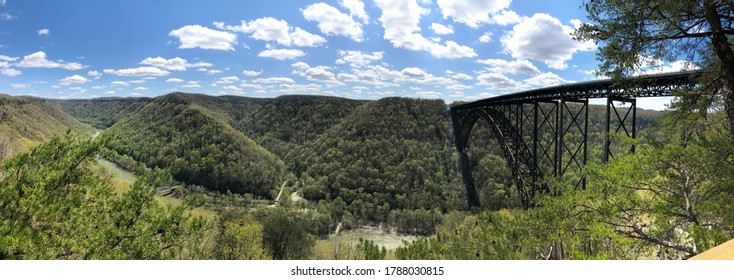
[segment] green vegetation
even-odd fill
[[[104,132],[103,135],[111,134],[117,136],[117,140],[109,144],[108,148],[118,154],[122,154],[151,167],[169,168],[175,179],[190,184],[200,185],[219,192],[248,193],[263,197],[272,197],[271,192],[284,178],[284,163],[250,139],[210,113],[205,109],[189,100],[187,95],[171,94],[156,99],[137,112],[122,120]]]
[[[48,101],[56,105],[63,111],[72,116],[81,122],[88,124],[98,129],[104,129],[111,126],[123,118],[139,110],[153,99],[149,98],[100,98],[89,100],[50,100]]]
[[[88,168],[101,147],[108,142],[110,138],[100,138],[94,141],[78,141],[70,133],[63,138],[54,135],[49,141],[34,148],[30,152],[15,156],[2,164],[2,180],[0,184],[0,253],[0,259],[183,259],[200,257],[200,241],[207,224],[203,219],[191,217],[184,213],[185,207],[166,208],[154,201],[155,188],[170,183],[170,176],[163,172],[156,172],[150,176],[141,178],[133,184],[130,191],[118,196],[105,181],[92,173]]]
[[[82,124],[70,116],[61,111],[50,103],[44,100],[32,97],[18,96],[11,96],[0,94],[0,161],[15,154],[26,151],[33,146],[41,143],[53,135],[63,135],[67,130],[86,135],[90,135],[94,132],[90,127]]]
[[[734,133],[734,41],[731,37],[734,33],[734,2],[727,0],[681,1],[654,2],[642,0],[621,1],[616,0],[587,1],[584,5],[592,22],[584,24],[576,31],[575,36],[583,40],[594,40],[599,47],[600,73],[616,78],[629,75],[646,67],[663,67],[662,62],[679,62],[690,63],[689,68],[699,68],[707,70],[702,80],[702,88],[715,88],[723,97],[722,101],[731,133]],[[715,100],[701,91],[689,93],[703,100],[710,106]]]

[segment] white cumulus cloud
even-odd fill
[[[360,0],[340,0],[339,4],[348,9],[351,16],[354,17],[359,18],[366,25],[369,21],[369,17],[365,11],[364,7],[364,3]]]
[[[180,83],[185,82],[181,79],[177,78],[170,78],[165,81],[168,83]]]
[[[438,0],[437,3],[444,18],[453,18],[454,21],[463,23],[472,28],[478,28],[481,24],[490,22],[491,20],[490,16],[499,12],[509,7],[511,0]]]
[[[263,51],[258,54],[259,57],[263,57],[272,58],[280,60],[293,59],[304,56],[306,55],[303,51],[295,49],[269,49]]]
[[[113,69],[105,69],[103,73],[118,75],[118,76],[139,77],[156,77],[169,75],[171,72],[154,67],[139,67],[137,68],[131,68],[115,70]]]
[[[45,52],[40,51],[35,53],[25,56],[17,63],[15,65],[19,67],[28,68],[59,68],[69,70],[80,70],[88,67],[87,66],[74,62],[67,63],[62,60],[56,61],[49,61]]]
[[[61,86],[67,86],[71,84],[81,84],[89,82],[90,81],[86,78],[82,76],[78,75],[74,75],[59,80]]]
[[[471,48],[467,46],[461,45],[453,41],[446,41],[444,45],[428,40],[420,33],[421,29],[419,25],[420,18],[429,11],[421,7],[416,0],[375,0],[375,2],[382,12],[380,20],[384,29],[384,38],[392,43],[394,47],[417,51],[426,51],[438,58],[456,58],[473,57],[477,56],[476,52]]]
[[[285,77],[270,77],[268,78],[259,78],[252,81],[254,83],[263,84],[261,83],[268,84],[292,84],[296,82],[293,79]]]
[[[322,45],[327,41],[323,37],[309,32],[298,27],[294,28],[289,25],[285,20],[278,19],[270,17],[265,17],[249,21],[250,22],[242,21],[240,25],[234,26],[226,25],[221,22],[214,22],[214,25],[218,28],[240,33],[251,34],[250,38],[263,41],[276,42],[281,45],[288,46],[294,45],[302,47],[314,47]]]
[[[572,80],[567,80],[562,78],[556,74],[548,72],[524,80],[524,82],[532,86],[541,87],[546,87],[553,86],[561,84],[566,84],[576,82]]]
[[[212,67],[212,63],[202,62],[190,63],[185,59],[177,57],[170,59],[166,59],[162,57],[148,57],[143,60],[138,64],[145,65],[149,65],[155,67],[160,68],[171,71],[184,71],[188,68],[193,67]]]
[[[454,34],[454,30],[453,27],[449,25],[449,26],[437,23],[432,23],[430,28],[437,34],[440,35]]]
[[[37,32],[37,33],[39,36],[44,35],[48,36],[49,34],[50,36],[50,30],[45,28],[43,29],[39,29]]]
[[[246,70],[242,71],[242,74],[249,77],[254,77],[258,76],[263,72],[259,71]]]
[[[384,52],[378,52],[366,53],[359,51],[347,50],[349,51],[339,51],[338,53],[340,57],[335,63],[338,64],[342,64],[349,63],[351,67],[363,67],[370,64],[375,61],[382,60]]]
[[[236,44],[237,35],[228,32],[215,30],[204,27],[200,25],[188,25],[172,31],[168,35],[179,38],[180,43],[179,48],[182,49],[187,49],[196,48],[217,50],[234,51],[233,45]]]
[[[350,16],[340,11],[336,8],[325,3],[320,2],[308,6],[302,11],[304,18],[310,21],[316,21],[321,32],[327,35],[340,35],[348,37],[357,42],[363,42],[363,34],[362,25],[358,23]]]
[[[488,73],[477,76],[477,80],[480,81],[476,84],[485,86],[490,89],[517,89],[522,88],[521,84],[514,80],[502,74],[496,73]]]
[[[508,61],[500,59],[488,59],[484,60],[477,60],[477,62],[483,64],[487,65],[487,69],[491,72],[498,73],[523,74],[536,75],[541,73],[539,69],[534,65],[530,61],[522,59],[523,60]]]
[[[568,67],[565,62],[571,59],[575,52],[592,50],[596,47],[593,42],[580,42],[573,39],[570,34],[575,30],[572,27],[563,25],[558,19],[543,13],[538,13],[514,26],[513,29],[503,36],[501,40],[503,46],[513,57],[523,59],[528,58],[544,62],[548,66],[555,69],[565,69]]]

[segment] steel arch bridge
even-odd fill
[[[480,120],[486,121],[489,125],[493,135],[499,142],[516,183],[523,205],[530,207],[533,203],[533,198],[536,193],[550,191],[548,184],[544,182],[544,176],[563,178],[565,174],[582,170],[587,161],[588,149],[588,109],[589,99],[598,98],[606,98],[607,102],[603,152],[602,162],[607,162],[612,155],[610,147],[614,145],[611,133],[619,133],[632,138],[636,138],[636,98],[671,96],[676,89],[691,89],[697,85],[696,79],[702,74],[701,70],[674,73],[642,76],[628,79],[592,81],[532,90],[480,100],[450,107],[454,134],[454,142],[459,153],[463,180],[466,188],[470,207],[479,207],[479,198],[473,180],[467,152],[468,140],[473,127]],[[586,182],[584,177],[576,181],[576,188],[585,188]],[[631,104],[630,108],[614,106],[615,100]],[[581,135],[581,139],[570,139],[571,133]],[[630,152],[634,152],[633,145]]]

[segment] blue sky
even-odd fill
[[[176,91],[222,95],[269,97],[287,94],[320,94],[362,99],[376,99],[391,96],[467,101],[535,88],[597,79],[593,72],[597,67],[593,42],[576,42],[569,35],[579,24],[587,20],[580,1],[442,0],[368,0],[306,1],[280,0],[258,1],[108,1],[88,0],[64,1],[0,0],[0,92],[16,95],[31,95],[50,98],[85,98],[119,96],[156,96]],[[648,100],[641,107],[663,109],[664,100]]]

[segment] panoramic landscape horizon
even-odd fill
[[[0,0],[0,260],[593,260],[734,259],[734,51],[734,3],[728,0],[670,2],[590,0],[556,2],[508,0],[324,0],[251,2],[237,1],[56,1]],[[384,267],[378,275],[445,275],[444,266]],[[312,269],[295,266],[290,276],[312,273]]]

